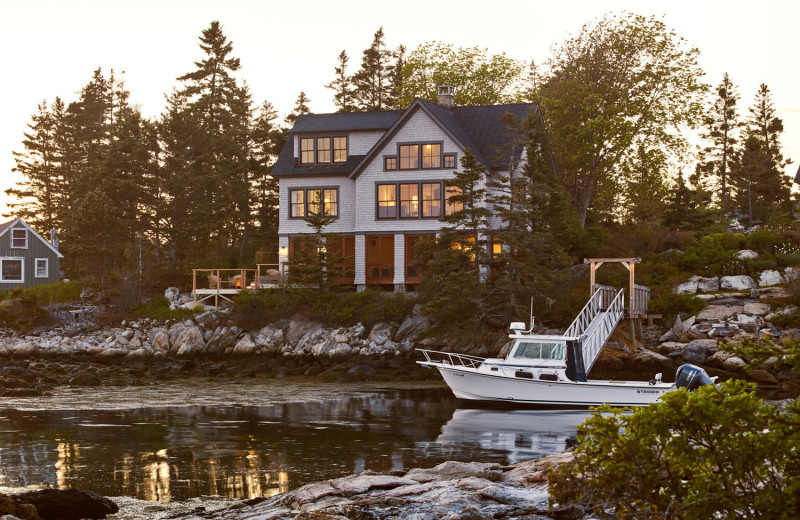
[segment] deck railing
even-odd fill
[[[647,315],[650,296],[650,288],[648,287],[636,284],[638,285],[634,285],[633,312],[636,315]]]
[[[598,313],[608,308],[617,295],[617,288],[600,285],[595,285],[595,292],[575,319],[565,332],[563,336],[572,337],[578,337],[584,334]]]
[[[599,356],[601,350],[612,334],[624,315],[624,290],[620,289],[612,301],[605,307],[603,311],[597,314],[588,328],[583,332],[587,335],[582,342],[582,349],[585,371],[587,374]]]

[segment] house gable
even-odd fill
[[[0,225],[0,289],[11,289],[57,282],[60,277],[60,260],[64,256],[46,240],[21,219],[17,219]],[[14,244],[13,240],[15,231],[23,231],[25,242]],[[23,236],[17,236],[19,241]]]

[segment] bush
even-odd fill
[[[783,242],[782,237],[774,231],[768,228],[761,228],[748,234],[746,238],[746,247],[755,251],[762,255],[771,255],[775,253],[777,246]]]
[[[150,302],[137,305],[133,307],[132,314],[137,318],[151,318],[160,320],[175,319],[181,319],[195,314],[194,309],[170,309],[170,303],[164,295],[160,294],[152,298]]]
[[[695,315],[706,306],[706,302],[694,295],[688,294],[679,294],[669,293],[657,298],[651,299],[648,308],[649,312],[660,314],[667,316],[676,316],[679,312],[688,316]]]
[[[784,267],[795,266],[800,266],[800,253],[782,253],[778,252],[780,253],[776,253],[776,257],[777,261],[780,265]]]
[[[690,393],[682,389],[665,394],[660,401],[631,413],[606,406],[599,409],[578,428],[578,443],[575,460],[551,470],[549,477],[551,500],[561,504],[577,504],[588,508],[601,516],[613,507],[615,518],[697,519],[702,518],[796,518],[800,502],[800,400],[789,405],[785,414],[762,403],[751,391],[752,385],[739,381],[728,381],[718,387],[709,385]]]
[[[2,299],[25,298],[30,297],[39,305],[49,305],[59,303],[66,303],[80,299],[81,291],[83,285],[81,281],[73,280],[50,284],[40,285],[22,289],[22,288],[4,291]]]
[[[17,332],[22,334],[30,332],[36,328],[47,324],[49,320],[49,313],[40,307],[36,297],[31,294],[26,294],[0,306],[0,325],[6,327],[10,328]]]
[[[711,236],[706,236],[687,247],[683,255],[679,256],[677,260],[678,266],[684,270],[707,276],[717,276],[721,274],[732,274],[723,272],[726,270],[731,271],[731,263],[739,262],[735,255],[739,248],[736,244],[740,242],[739,235],[730,235],[716,234]]]
[[[753,273],[760,272],[768,270],[774,270],[778,269],[778,262],[773,258],[766,257],[768,258],[761,258],[754,260],[750,263],[749,270]]]

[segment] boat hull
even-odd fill
[[[589,381],[585,382],[553,381],[520,378],[482,373],[474,369],[430,363],[426,364],[437,368],[456,397],[466,400],[511,403],[534,405],[559,405],[594,406],[606,403],[615,406],[646,406],[674,388],[673,384],[659,383],[654,385],[644,382]]]

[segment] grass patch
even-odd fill
[[[188,317],[194,316],[197,312],[193,309],[177,308],[179,309],[170,309],[168,300],[162,294],[152,298],[150,302],[144,303],[133,307],[131,312],[136,319],[140,319],[149,318],[164,321],[170,319],[182,319]]]
[[[22,298],[31,300],[39,305],[47,305],[59,303],[64,303],[79,300],[84,283],[77,280],[71,280],[50,284],[34,286],[29,288],[20,288],[3,291],[0,295],[0,299],[5,300]]]

